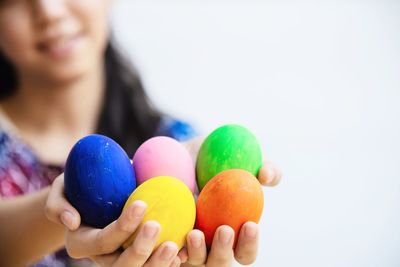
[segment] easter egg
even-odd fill
[[[161,231],[155,247],[156,248],[162,243],[166,241],[172,241],[176,243],[180,249],[184,246],[187,233],[192,230],[195,222],[196,210],[194,198],[191,192],[185,184],[180,180],[176,178],[168,176],[159,176],[148,180],[139,186],[131,195],[125,204],[125,208],[137,200],[143,201],[148,205],[143,219],[142,224],[150,220],[157,221],[161,226]],[[123,244],[123,248],[126,248],[134,241],[137,231]]]
[[[225,125],[215,130],[205,139],[200,148],[198,155],[196,166],[197,180],[200,191],[209,180],[217,174],[224,170],[233,169],[240,169],[247,170],[255,176],[257,176],[259,170],[262,165],[262,153],[258,141],[252,133],[244,127],[237,125]]]
[[[194,194],[196,190],[195,168],[193,161],[190,155],[183,145],[171,137],[159,136],[150,139],[143,143],[137,150],[133,158],[133,164],[135,171],[137,183],[141,184],[148,179],[159,176],[170,176],[175,177],[183,181]]]
[[[235,233],[235,245],[241,226],[248,221],[259,222],[262,212],[264,203],[263,192],[260,184],[256,177],[244,170],[238,169],[232,169],[221,172],[208,182],[200,193],[196,205],[196,221],[195,228],[204,232],[207,246],[211,246],[214,234],[217,228],[222,225],[228,225],[234,229]]]
[[[70,203],[77,209],[81,216],[83,223],[98,228],[103,228],[118,218],[122,211],[124,204],[136,186],[136,182],[134,172],[129,158],[123,149],[114,141],[106,136],[98,135],[90,135],[83,138],[76,143],[70,152],[66,162],[64,182],[65,184],[65,194]]]

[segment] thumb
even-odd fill
[[[47,199],[45,209],[45,213],[48,219],[53,222],[64,225],[71,231],[75,230],[79,227],[81,222],[81,218],[78,212],[68,201],[65,197],[64,192],[64,174],[60,174],[54,181],[52,185]]]

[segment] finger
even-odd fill
[[[234,232],[232,228],[228,226],[224,225],[225,226],[221,226],[216,230],[212,244],[211,250],[207,262],[207,267],[227,267],[232,265],[233,259],[233,250],[232,250],[234,239]]]
[[[112,253],[118,249],[124,241],[128,239],[137,229],[141,222],[146,209],[146,204],[141,201],[135,201],[123,211],[120,217],[115,221],[103,229],[98,229],[84,226],[73,232],[67,232],[66,243],[66,248],[71,257],[76,258],[80,258],[88,256],[106,254]]]
[[[202,143],[203,143],[206,137],[207,136],[198,136],[189,140],[182,143],[182,144],[187,150],[191,156],[193,160],[193,162],[196,162],[197,156]]]
[[[199,265],[203,265],[206,261],[207,257],[207,251],[205,242],[205,238],[203,232],[195,229],[190,232],[187,236],[187,245],[188,259],[188,263],[195,266]]]
[[[243,265],[247,265],[252,264],[255,260],[257,256],[258,244],[259,238],[258,229],[258,225],[253,222],[246,222],[242,227],[239,234],[238,242],[236,246],[235,253],[235,258],[239,263]]]
[[[276,184],[274,185],[278,185],[282,179],[283,175],[282,170],[278,168],[276,169],[277,171],[277,175]]]
[[[260,182],[262,185],[271,186],[275,186],[280,182],[282,175],[281,171],[271,163],[266,161],[265,161],[263,165],[259,171],[258,178]]]
[[[127,248],[121,255],[115,263],[113,267],[138,267],[144,265],[150,256],[153,250],[160,232],[160,226],[157,222],[153,221],[147,221],[140,229],[132,245]]]
[[[188,252],[186,247],[184,247],[179,251],[178,256],[180,259],[181,263],[186,263],[188,259]]]
[[[94,256],[90,257],[90,259],[97,263],[99,266],[106,267],[112,266],[116,260],[117,260],[121,253],[117,252],[114,253],[105,255]]]
[[[79,227],[81,220],[80,216],[77,210],[69,203],[65,197],[64,190],[64,174],[62,174],[56,178],[53,183],[48,197],[46,202],[45,211],[46,217],[53,222],[61,224],[65,226],[70,230],[75,230]]]
[[[182,263],[179,257],[175,257],[170,265],[170,267],[179,267]]]
[[[168,241],[168,242],[163,243],[152,255],[145,265],[147,267],[169,267],[175,259],[176,258],[179,251],[178,246],[173,242]]]

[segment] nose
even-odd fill
[[[51,24],[63,19],[63,18],[67,13],[66,0],[32,0],[33,10],[33,16],[39,26],[46,26],[47,24]]]

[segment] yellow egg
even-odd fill
[[[176,178],[168,176],[159,176],[148,180],[139,186],[131,195],[125,204],[124,209],[138,199],[147,203],[147,207],[142,224],[150,220],[157,221],[161,226],[161,231],[155,247],[156,248],[165,241],[172,241],[176,243],[180,249],[184,246],[187,233],[193,229],[195,221],[196,212],[195,201],[191,191],[182,181]],[[136,232],[122,245],[125,249],[131,245],[137,233]]]

